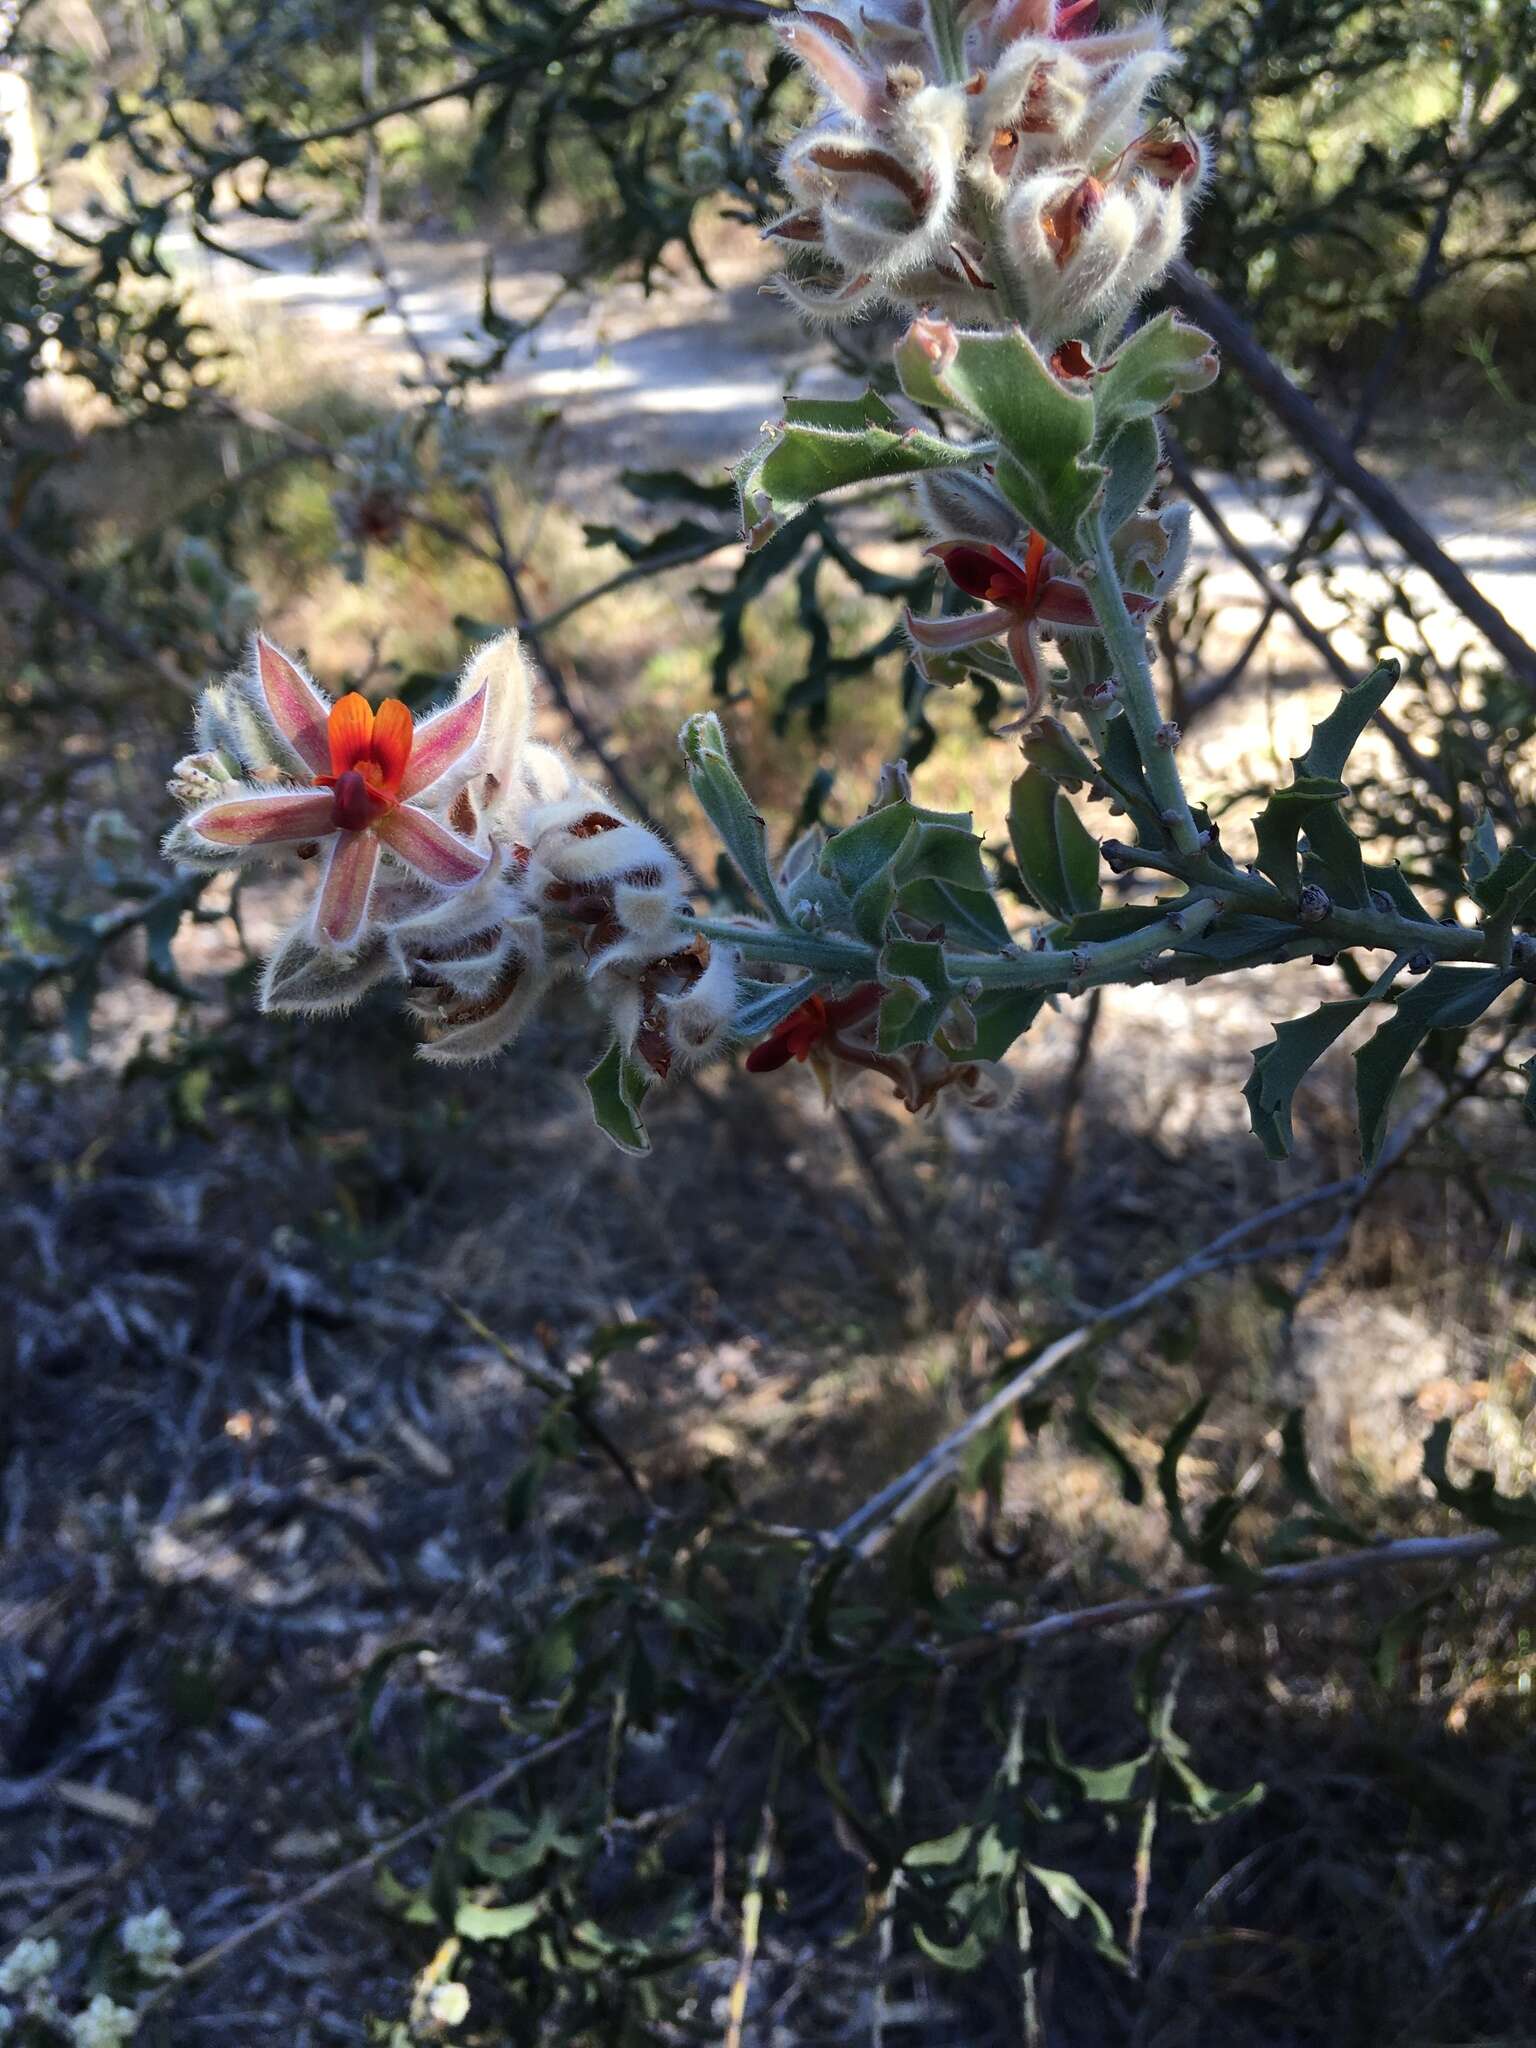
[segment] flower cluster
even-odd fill
[[[655,1078],[710,1057],[727,1039],[737,1000],[734,958],[687,927],[683,870],[656,832],[625,817],[558,752],[529,738],[529,678],[514,634],[485,646],[466,669],[452,701],[420,722],[398,698],[373,706],[355,691],[330,703],[294,660],[260,637],[246,669],[204,693],[195,725],[198,751],[176,765],[170,788],[187,812],[164,842],[171,860],[212,869],[277,856],[321,865],[314,902],[276,944],[262,977],[263,1008],[316,1014],[347,1009],[379,981],[398,979],[425,1037],[424,1057],[441,1062],[481,1060],[505,1047],[557,979],[581,978],[627,1053]]]
[[[1146,97],[1176,63],[1160,22],[1150,15],[1114,32],[1096,32],[1097,0],[820,0],[782,26],[782,38],[810,71],[826,103],[820,117],[791,141],[782,169],[796,206],[765,231],[809,258],[807,274],[784,281],[787,293],[812,316],[845,319],[883,302],[908,311],[933,307],[974,325],[1016,321],[1042,345],[1116,330],[1134,301],[1159,279],[1181,244],[1185,207],[1205,171],[1204,148],[1176,123],[1147,121]]]

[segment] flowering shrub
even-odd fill
[[[246,670],[204,694],[194,754],[178,764],[171,787],[188,812],[165,841],[171,859],[204,869],[274,855],[322,864],[315,901],[272,952],[261,987],[267,1009],[339,1011],[383,979],[400,980],[432,1061],[476,1060],[503,1049],[556,979],[579,977],[612,1033],[589,1082],[598,1123],[621,1146],[645,1149],[642,1102],[654,1084],[744,1042],[750,1075],[809,1060],[828,1089],[859,1070],[882,1074],[914,1112],[948,1091],[981,1107],[1007,1099],[1000,1060],[1051,1002],[1114,982],[1192,980],[1291,959],[1376,951],[1388,964],[1348,997],[1278,1026],[1247,1087],[1254,1131],[1274,1157],[1290,1149],[1290,1100],[1311,1063],[1372,1003],[1394,1006],[1357,1061],[1363,1151],[1376,1157],[1396,1084],[1421,1041],[1472,1023],[1533,970],[1536,855],[1480,826],[1458,879],[1470,918],[1445,924],[1425,910],[1396,866],[1372,865],[1348,823],[1347,761],[1398,678],[1392,661],[1346,693],[1256,818],[1254,859],[1236,859],[1178,768],[1179,729],[1159,703],[1145,632],[1177,587],[1187,553],[1187,510],[1162,496],[1160,416],[1218,374],[1211,338],[1169,313],[1126,329],[1137,302],[1175,257],[1207,164],[1204,144],[1148,104],[1175,61],[1156,17],[1101,31],[1093,0],[832,0],[781,25],[822,100],[782,160],[796,206],[766,230],[792,250],[785,290],[817,317],[846,320],[880,304],[907,322],[881,386],[849,400],[792,400],[737,472],[744,533],[755,550],[825,495],[909,479],[942,572],[941,611],[904,616],[915,657],[932,683],[980,677],[1002,693],[1024,757],[1006,820],[1013,867],[1040,920],[1020,933],[998,907],[999,876],[969,815],[924,810],[901,772],[888,771],[865,814],[840,832],[814,827],[776,857],[712,713],[690,719],[681,738],[691,786],[761,915],[696,915],[674,852],[528,733],[528,673],[510,636],[481,649],[450,703],[417,726],[403,702],[327,701],[292,660],[259,638]],[[1095,842],[1073,799],[1085,793],[1125,820],[1130,837]],[[1103,873],[1158,877],[1153,901],[1104,902]],[[694,107],[695,126],[727,133],[725,102]],[[1399,999],[1403,971],[1425,978]]]

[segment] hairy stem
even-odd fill
[[[1198,854],[1201,844],[1161,712],[1142,634],[1125,604],[1109,536],[1101,513],[1097,519],[1094,559],[1097,572],[1090,589],[1092,603],[1134,733],[1147,778],[1163,822],[1175,847],[1187,854]]]

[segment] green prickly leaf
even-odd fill
[[[1500,862],[1500,852],[1495,827],[1490,813],[1485,809],[1480,816],[1469,843],[1466,863],[1468,876],[1475,896],[1479,884],[1495,871]]]
[[[1150,422],[1175,396],[1199,391],[1214,381],[1220,370],[1212,337],[1170,311],[1144,323],[1128,338],[1092,382],[1096,448],[1102,448],[1130,422]]]
[[[1497,968],[1467,968],[1443,965],[1432,968],[1420,983],[1399,998],[1392,1015],[1355,1055],[1357,1097],[1362,1154],[1366,1166],[1373,1164],[1379,1152],[1392,1099],[1411,1057],[1431,1031],[1462,1028],[1476,1021],[1514,978]]]
[[[932,375],[939,396],[984,423],[1000,444],[995,478],[1007,497],[1032,527],[1069,554],[1080,553],[1079,525],[1095,508],[1105,481],[1102,466],[1086,458],[1094,435],[1094,399],[1067,390],[1019,329],[959,335],[953,359]]]
[[[1046,996],[1032,990],[988,990],[971,1005],[976,1024],[976,1037],[963,1055],[968,1060],[997,1061],[1033,1025],[1045,1004]]]
[[[1302,865],[1302,881],[1323,887],[1335,905],[1361,910],[1370,909],[1370,890],[1365,872],[1361,846],[1337,807],[1321,804],[1308,813],[1306,821],[1307,856]]]
[[[1253,1050],[1253,1070],[1244,1089],[1253,1129],[1271,1160],[1288,1158],[1293,1147],[1292,1102],[1296,1090],[1309,1070],[1366,1007],[1366,999],[1328,1002],[1306,1016],[1275,1025],[1273,1044]]]
[[[747,455],[737,472],[743,523],[750,545],[758,546],[820,496],[854,485],[921,474],[930,470],[960,467],[975,460],[974,451],[905,425],[878,394],[868,390],[857,400],[786,400],[784,424],[777,426]]]
[[[1485,914],[1485,932],[1489,951],[1496,957],[1506,957],[1516,924],[1536,912],[1536,853],[1522,846],[1512,846],[1503,853],[1496,866],[1473,884],[1473,893]]]
[[[731,764],[723,729],[714,712],[698,713],[686,721],[679,736],[692,791],[746,882],[770,912],[782,920],[785,914],[767,855],[765,824]]]
[[[963,889],[923,877],[900,886],[896,897],[898,908],[928,924],[943,927],[950,942],[985,952],[1004,952],[1013,940],[992,893]]]
[[[835,880],[851,900],[870,879],[892,865],[907,839],[916,813],[909,802],[900,800],[865,815],[828,839],[820,854],[819,872]]]
[[[941,943],[902,939],[889,941],[879,957],[879,979],[891,991],[879,1009],[879,1044],[881,1051],[895,1051],[912,1044],[931,1043],[955,994]]]
[[[1058,719],[1046,715],[1035,722],[1023,741],[1023,752],[1027,762],[1059,782],[1070,784],[1091,784],[1099,773],[1085,750]]]
[[[850,913],[854,930],[866,943],[877,947],[883,943],[888,921],[896,903],[897,888],[893,870],[889,866],[872,875],[859,889],[850,902]]]
[[[1272,792],[1264,808],[1253,821],[1258,847],[1257,864],[1261,873],[1286,895],[1294,899],[1299,886],[1297,839],[1310,814],[1322,805],[1341,802],[1349,793],[1347,787],[1336,778],[1302,775],[1290,786]]]
[[[1023,879],[1033,899],[1053,918],[1068,918],[1098,909],[1102,896],[1098,848],[1064,792],[1042,771],[1031,766],[1013,783],[1009,814],[1010,841]]]
[[[1144,505],[1154,486],[1162,454],[1161,441],[1155,424],[1149,419],[1138,419],[1123,427],[1100,454],[1107,473],[1103,506],[1104,528],[1112,536]],[[1090,548],[1095,538],[1091,532],[1079,535],[1079,547]]]
[[[1340,779],[1354,747],[1365,728],[1399,681],[1402,667],[1395,659],[1386,659],[1360,683],[1342,693],[1336,707],[1314,728],[1307,751],[1293,762],[1298,776]]]

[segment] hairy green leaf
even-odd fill
[[[1098,846],[1083,825],[1066,794],[1041,770],[1031,765],[1013,783],[1009,813],[1009,833],[1015,857],[1026,887],[1037,904],[1054,918],[1068,918],[1097,909],[1101,900]]]

